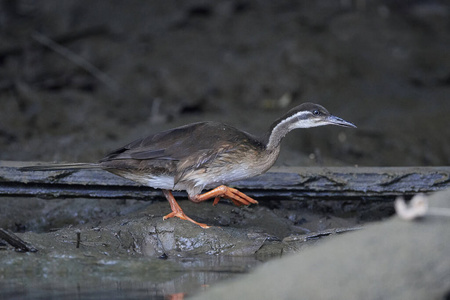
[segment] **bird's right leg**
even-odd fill
[[[190,197],[190,200],[197,203],[213,198],[215,198],[213,204],[214,206],[218,203],[221,198],[227,198],[231,200],[235,205],[239,206],[243,205],[258,204],[258,202],[252,198],[246,195],[238,190],[224,185],[221,185],[216,188],[212,190],[196,196]]]

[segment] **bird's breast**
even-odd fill
[[[187,189],[190,195],[202,190],[205,187],[214,187],[218,185],[253,177],[261,174],[267,171],[277,159],[279,152],[279,148],[269,152],[263,152],[252,149],[245,149],[248,151],[241,151],[237,154],[232,152],[223,153],[207,163],[199,167],[185,170],[179,180],[176,179],[176,188],[182,185],[191,187],[191,192]]]

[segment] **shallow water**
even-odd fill
[[[3,262],[10,267],[5,267],[0,276],[1,299],[49,299],[53,298],[76,299],[165,299],[174,294],[180,293],[191,294],[205,289],[219,281],[246,273],[261,262],[253,257],[205,256],[200,256],[192,258],[177,258],[159,259],[128,257],[122,257],[118,259],[105,258],[101,259],[85,256],[68,256],[54,257],[49,260],[41,258],[39,254],[27,253],[20,255],[4,250],[3,254],[11,257]],[[7,270],[23,270],[11,272]],[[10,268],[13,264],[16,268]],[[17,268],[20,264],[23,268]]]

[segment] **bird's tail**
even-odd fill
[[[62,170],[68,170],[73,169],[71,170],[80,169],[95,169],[100,168],[102,167],[98,164],[94,163],[54,163],[56,164],[52,164],[38,165],[21,167],[20,170],[23,171],[43,171]]]

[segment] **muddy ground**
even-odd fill
[[[336,115],[356,124],[359,129],[324,127],[292,132],[284,139],[278,165],[313,166],[437,166],[450,164],[449,124],[450,98],[450,7],[446,1],[171,1],[152,2],[132,1],[4,1],[0,14],[0,160],[85,162],[96,161],[112,150],[141,136],[187,123],[205,120],[222,121],[256,134],[265,132],[271,123],[291,107],[307,101],[320,103]],[[327,204],[318,198],[314,203],[268,202],[256,207],[237,209],[225,201],[214,208],[208,203],[197,205],[180,201],[188,213],[200,221],[212,223],[223,227],[204,234],[192,225],[179,220],[161,221],[169,208],[167,203],[130,200],[55,199],[13,198],[2,197],[0,202],[1,226],[28,237],[48,254],[46,238],[62,247],[73,244],[78,230],[86,243],[103,232],[101,243],[117,246],[121,250],[105,252],[121,257],[129,255],[157,257],[164,253],[172,257],[220,253],[230,245],[210,242],[228,236],[230,243],[246,241],[241,254],[253,255],[265,247],[269,256],[300,249],[282,243],[285,239],[338,228],[356,228],[366,223],[392,215],[392,205],[379,204],[369,207],[356,203],[350,213],[341,211],[339,205]],[[156,236],[159,229],[170,234],[165,243],[155,239],[146,248],[132,236]],[[179,251],[187,242],[196,241],[197,234],[208,237],[197,244],[199,252]],[[124,245],[116,235],[124,225],[134,227]],[[174,286],[186,286],[178,282],[168,291],[179,292]],[[153,295],[165,295],[165,286]],[[49,251],[59,259],[65,254]],[[190,237],[180,244],[176,239]],[[198,249],[190,244],[186,249]]]

